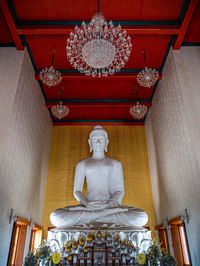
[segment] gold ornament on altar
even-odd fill
[[[92,242],[94,239],[94,234],[93,236],[92,232],[89,232],[86,238],[87,242]]]
[[[73,257],[70,253],[67,257],[68,262],[69,261],[72,261],[73,259]]]
[[[100,227],[96,235],[97,238],[102,238],[103,235],[102,234],[100,230]]]
[[[78,240],[77,242],[74,238],[72,241],[72,247],[75,251],[78,247]]]
[[[67,246],[65,249],[66,252],[69,253],[71,252],[71,247]]]
[[[79,242],[79,244],[82,248],[85,244],[85,240],[83,236],[84,235],[80,235],[78,240]]]
[[[72,252],[71,251],[72,243],[68,241],[67,241],[65,245],[65,251],[68,253]]]
[[[72,247],[72,243],[68,241],[67,241],[65,245],[67,247],[71,248]]]
[[[88,248],[86,246],[83,250],[84,254],[87,254],[88,252]]]
[[[127,240],[126,239],[123,241],[124,243],[128,248],[129,245]]]
[[[106,240],[108,235],[109,235],[109,232],[107,230],[104,235],[104,240]]]
[[[113,242],[114,242],[116,246],[118,242],[119,245],[121,243],[121,239],[118,233],[115,237]]]
[[[129,241],[129,243],[130,247],[134,250],[132,251],[137,251],[136,247],[134,246],[132,241]]]

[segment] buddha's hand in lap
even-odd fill
[[[92,201],[88,202],[85,206],[89,209],[94,210],[99,210],[111,207],[111,204],[109,202],[105,201]]]

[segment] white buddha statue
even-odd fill
[[[90,132],[89,140],[90,152],[94,151],[91,157],[81,161],[76,166],[74,188],[74,195],[81,205],[70,206],[54,210],[50,216],[51,223],[58,228],[62,228],[86,224],[86,225],[111,224],[119,225],[123,226],[140,227],[144,226],[148,220],[147,214],[142,209],[121,205],[121,201],[124,195],[124,182],[123,171],[121,162],[105,156],[104,152],[107,152],[107,147],[109,142],[107,133],[101,126],[97,126]],[[87,193],[85,198],[82,192],[85,178],[87,182]]]

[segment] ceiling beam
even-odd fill
[[[72,120],[66,121],[66,120],[64,121],[55,121],[53,122],[53,126],[79,126],[88,125],[86,126],[96,125],[97,123],[101,123],[101,125],[110,126],[119,126],[117,125],[130,126],[132,125],[137,126],[144,126],[144,122],[139,120],[140,121],[123,121],[119,120],[113,121],[108,120],[108,121],[103,120],[91,121],[79,120]]]
[[[74,30],[74,27],[70,26],[64,26],[60,25],[54,26],[48,26],[40,25],[42,26],[32,25],[27,25],[25,26],[17,26],[17,33],[20,35],[63,35],[70,34],[70,32]],[[140,26],[128,26],[123,28],[126,29],[127,33],[131,35],[176,35],[180,33],[180,28],[176,26],[157,26],[153,27],[149,26],[148,27]]]
[[[64,104],[71,108],[84,108],[91,107],[95,108],[114,107],[114,108],[119,107],[117,108],[124,107],[131,108],[129,107],[136,104],[136,101],[124,102],[95,102],[95,99],[94,102],[69,102],[65,101]],[[46,102],[46,107],[49,108],[50,108],[57,103],[53,102],[50,102],[50,99],[47,104]],[[143,104],[149,108],[152,106],[152,102],[146,102],[142,101],[142,105]],[[57,101],[57,102],[58,103],[60,100]]]
[[[190,23],[192,17],[196,8],[198,1],[199,0],[191,0],[191,1],[187,10],[184,18],[180,28],[180,31],[173,45],[173,49],[176,50],[180,49],[180,47],[183,41],[187,30]]]
[[[87,76],[83,74],[79,73],[62,73],[61,71],[61,73],[63,80],[75,80],[79,79],[84,80],[91,80],[97,79],[95,80],[99,81],[99,77],[95,77]],[[122,72],[114,75],[109,75],[106,77],[101,77],[100,79],[112,80],[116,80],[120,79],[121,80],[125,79],[134,80],[137,78],[138,72],[136,73],[126,73]],[[36,73],[35,75],[35,79],[38,80],[40,80],[39,73]],[[162,78],[162,73],[159,73],[159,80],[163,79]]]
[[[20,50],[24,50],[24,48],[20,38],[17,32],[15,24],[12,16],[8,6],[6,0],[1,0],[0,2],[0,6],[4,15],[6,21],[10,31],[12,37],[17,49]]]

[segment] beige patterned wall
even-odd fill
[[[155,210],[156,212],[157,224],[162,223],[167,216],[169,219],[174,218],[180,215],[185,207],[187,208],[190,216],[190,223],[186,225],[190,249],[193,265],[199,265],[200,259],[200,236],[199,232],[200,224],[200,137],[200,61],[200,47],[181,47],[180,51],[171,51],[168,57],[164,70],[162,79],[160,82],[153,100],[153,104],[145,123],[148,152]]]
[[[16,49],[12,48],[0,48],[0,102],[1,110],[7,110],[0,113],[0,148],[1,146],[0,153],[0,158],[3,153],[3,147],[7,133],[8,128],[9,124],[10,123],[8,118],[10,117],[12,110],[13,109],[9,107],[13,105],[13,104],[17,88],[17,84],[19,79],[21,68],[23,60],[24,52],[16,52]],[[12,72],[12,75],[8,74]]]
[[[1,148],[0,173],[0,265],[6,265],[12,230],[12,223],[10,226],[8,220],[11,207],[15,209],[15,214],[29,220],[32,218],[33,222],[41,225],[46,185],[46,179],[48,167],[49,151],[51,135],[51,120],[48,112],[38,83],[34,77],[34,72],[28,55],[26,51],[20,52],[13,48],[0,48],[0,77],[4,77],[1,81],[1,93],[3,105],[0,105],[0,132],[4,138]]]

